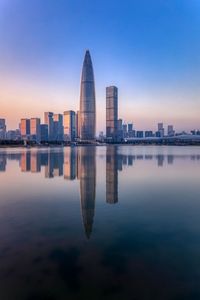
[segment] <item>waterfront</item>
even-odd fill
[[[200,277],[200,217],[200,186],[199,182],[200,166],[200,147],[148,146],[105,146],[99,147],[84,146],[78,147],[35,149],[0,149],[0,179],[1,185],[0,196],[0,295],[1,299],[112,299],[199,299],[200,295],[199,281]]]

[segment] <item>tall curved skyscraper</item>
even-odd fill
[[[91,57],[89,51],[87,50],[85,54],[85,56],[83,64],[81,80],[80,101],[80,138],[83,140],[93,140],[95,139],[96,127],[96,109],[95,90],[94,75]]]

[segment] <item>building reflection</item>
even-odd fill
[[[64,178],[69,180],[73,180],[76,179],[77,171],[77,148],[73,147],[68,149],[70,150],[68,151],[64,154]]]
[[[85,233],[88,239],[89,239],[91,235],[95,211],[96,184],[96,147],[90,146],[84,146],[78,148],[78,162],[80,165],[78,166],[80,181],[80,194],[82,217]]]
[[[95,213],[96,183],[96,146],[84,146],[80,147],[69,147],[65,148],[41,150],[35,149],[29,149],[16,153],[11,153],[7,154],[4,150],[0,154],[0,171],[6,172],[7,160],[18,161],[22,172],[28,172],[37,173],[43,171],[45,178],[53,178],[61,175],[66,180],[72,180],[76,179],[80,181],[80,202],[83,225],[86,237],[90,238],[92,231]],[[122,171],[126,168],[134,168],[136,161],[139,163],[144,160],[153,163],[159,167],[162,167],[166,164],[173,165],[175,161],[192,160],[196,160],[200,161],[200,155],[185,155],[159,154],[155,155],[149,154],[133,154],[120,152],[122,148],[110,145],[106,147],[106,177],[105,181],[106,185],[106,203],[113,204],[118,203],[118,171]]]
[[[27,152],[23,152],[21,155],[21,159],[20,164],[22,173],[23,172],[29,172],[31,169],[31,154],[28,150]]]
[[[43,156],[43,161],[45,168],[45,177],[48,178],[53,178],[57,176],[63,176],[63,171],[64,155],[63,151],[61,152],[52,152],[46,153],[47,155],[47,157]]]
[[[30,154],[31,154],[30,159],[30,169],[32,173],[36,173],[41,172],[41,160],[40,160],[41,158],[40,153],[37,151],[31,151]]]
[[[7,159],[5,152],[4,154],[1,154],[0,159],[0,172],[5,172],[6,171],[6,167]]]
[[[107,146],[106,151],[106,202],[110,204],[114,204],[118,202],[118,158],[117,147],[113,146]]]

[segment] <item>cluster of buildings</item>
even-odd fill
[[[70,110],[71,111],[66,111],[62,114],[55,114],[52,112],[44,112],[44,123],[41,124],[40,118],[22,119],[21,118],[20,127],[21,139],[26,140],[34,141],[39,143],[40,142],[55,142],[70,141],[74,141],[78,134],[77,129],[76,123],[78,118],[78,114]]]
[[[55,114],[52,112],[44,112],[44,121],[42,124],[40,118],[21,119],[19,129],[15,130],[6,131],[5,119],[0,119],[0,140],[8,139],[9,140],[29,140],[37,143],[44,142],[63,142],[86,141],[96,141],[96,109],[95,86],[93,67],[91,57],[88,49],[85,54],[82,71],[80,90],[80,102],[79,111],[76,112],[71,110],[66,111],[62,114]],[[119,142],[127,139],[150,138],[162,138],[166,136],[171,137],[175,135],[173,125],[168,125],[167,132],[164,131],[163,123],[158,123],[158,127],[156,132],[149,130],[145,131],[135,130],[132,123],[125,124],[122,119],[118,118],[118,88],[115,86],[110,86],[106,88],[106,136],[101,132],[98,138],[99,140],[107,142]],[[199,135],[200,131],[193,131],[192,134]]]

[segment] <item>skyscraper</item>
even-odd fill
[[[161,138],[165,137],[164,136],[164,130],[163,123],[158,123],[158,131]]]
[[[30,135],[30,119],[21,119],[20,126],[21,136],[24,140],[24,138],[28,138]]]
[[[54,140],[57,141],[63,141],[63,115],[61,114],[55,114],[53,115],[54,131]]]
[[[80,111],[77,111],[76,116],[76,137],[79,138],[80,138]]]
[[[5,119],[0,119],[0,139],[5,139],[6,135],[6,126]]]
[[[48,126],[48,139],[49,141],[53,141],[54,139],[54,129],[53,116],[53,112],[45,112],[44,115],[44,124],[47,124]]]
[[[76,136],[76,119],[75,112],[71,110],[67,111],[65,111],[64,114],[63,122],[64,126],[64,141],[74,141],[74,140]]]
[[[173,126],[174,125],[168,125],[168,131],[167,132],[168,136],[174,136],[175,132]]]
[[[83,140],[93,140],[95,139],[96,127],[96,110],[95,89],[94,76],[92,63],[90,54],[88,50],[87,50],[85,54],[85,56],[83,64],[81,81],[80,100],[80,138]]]
[[[118,136],[118,91],[117,87],[113,86],[110,86],[106,88],[106,135],[107,139],[111,139],[112,141],[116,141]]]
[[[30,136],[32,141],[40,142],[41,140],[40,125],[40,119],[38,118],[31,118],[30,121]]]

